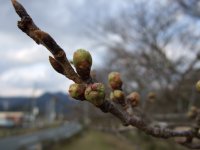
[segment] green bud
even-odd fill
[[[196,117],[198,113],[198,111],[197,107],[193,106],[191,107],[190,107],[189,111],[187,113],[187,117],[191,118],[191,119]]]
[[[120,89],[122,88],[122,81],[120,75],[120,73],[116,72],[112,72],[108,75],[108,79],[110,86],[113,90]]]
[[[156,99],[156,97],[157,97],[155,92],[149,92],[148,95],[148,101],[152,103],[154,103]]]
[[[84,100],[85,99],[84,95],[86,87],[86,85],[84,84],[78,84],[74,83],[76,84],[71,84],[69,88],[69,93],[72,98],[79,100]]]
[[[101,83],[96,83],[92,84],[88,85],[88,86],[85,91],[85,96],[86,100],[90,102],[96,106],[99,106],[103,104],[105,100],[105,88],[103,84]]]
[[[121,104],[121,105],[125,105],[125,99],[124,92],[120,90],[115,90],[110,93],[110,98],[113,102]]]
[[[83,49],[78,49],[75,53],[74,51],[73,59],[73,63],[75,67],[77,72],[83,80],[87,80],[90,76],[90,72],[92,64],[92,58],[89,52]]]
[[[196,89],[199,93],[200,91],[200,79],[196,84]]]
[[[126,98],[129,103],[130,103],[132,107],[134,107],[138,106],[138,105],[140,101],[140,97],[139,93],[135,92],[133,92],[129,94]]]

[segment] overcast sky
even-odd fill
[[[58,91],[62,91],[66,92],[70,82],[53,70],[49,64],[48,57],[51,54],[42,46],[38,45],[31,39],[17,28],[17,22],[19,19],[12,6],[10,0],[2,0],[0,3],[0,16],[1,20],[0,27],[0,57],[1,55],[0,64],[0,96],[18,96],[16,95],[31,96],[34,92],[36,96],[46,91],[54,92]],[[101,0],[91,0],[27,0],[20,0],[37,25],[43,30],[51,34],[61,47],[65,50],[69,59],[72,59],[73,51],[79,48],[84,48],[89,50],[95,58],[94,65],[95,66],[101,65],[101,52],[92,49],[93,42],[81,34],[82,27],[84,26],[84,20],[89,15],[87,10],[89,9],[99,11],[107,11],[109,12],[115,9],[115,5],[110,5],[113,1]],[[115,0],[114,4],[118,5],[117,0]],[[105,7],[105,1],[107,8]]]
[[[10,0],[1,0],[0,5],[0,17],[1,21],[0,26],[0,57],[1,55],[0,64],[0,96],[20,96],[18,95],[26,96],[39,95],[46,91],[51,92],[56,92],[61,91],[66,92],[70,83],[70,81],[54,71],[51,67],[48,61],[48,56],[51,55],[43,46],[37,44],[25,34],[17,28],[17,22],[19,18],[14,10]],[[74,51],[79,48],[84,48],[90,51],[94,60],[93,68],[95,69],[100,66],[105,60],[105,55],[106,51],[100,48],[96,47],[95,39],[88,38],[84,31],[88,26],[88,21],[99,20],[103,20],[105,16],[100,15],[105,13],[107,17],[116,15],[120,9],[127,9],[128,5],[127,0],[55,0],[19,0],[24,6],[33,19],[37,26],[49,33],[66,52],[68,58],[71,59]],[[158,3],[158,0],[150,0],[154,6]],[[174,58],[175,54],[174,51],[171,51],[173,56]],[[159,3],[166,2],[163,0]],[[139,2],[142,0],[134,0]],[[178,54],[177,48],[176,53]]]

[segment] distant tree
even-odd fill
[[[200,9],[200,4],[199,0],[176,0],[176,1],[182,9],[184,13],[185,13],[193,17],[197,17],[195,18],[198,19],[200,18],[200,11],[199,7]]]
[[[176,2],[169,1],[163,2],[158,2],[154,6],[151,1],[128,1],[127,5],[124,9],[120,9],[116,15],[112,16],[107,16],[102,12],[97,11],[95,16],[103,16],[101,17],[91,17],[87,20],[86,18],[87,25],[85,28],[85,33],[93,39],[96,39],[99,47],[106,49],[110,57],[105,60],[106,64],[104,68],[106,73],[112,70],[117,70],[121,72],[124,78],[128,81],[125,86],[125,90],[129,92],[133,89],[141,92],[143,99],[150,91],[157,91],[159,100],[157,104],[168,106],[165,111],[178,112],[188,111],[187,110],[197,98],[194,93],[194,88],[187,89],[184,83],[187,80],[191,80],[189,87],[192,87],[198,78],[194,78],[194,72],[198,72],[198,68],[195,68],[199,61],[199,55],[200,51],[198,42],[199,36],[198,24],[194,21],[185,21],[186,19],[190,20],[192,18],[185,15]],[[189,101],[191,98],[191,94],[193,101]]]

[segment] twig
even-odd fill
[[[44,46],[53,54],[54,58],[52,58],[52,61],[55,57],[55,61],[57,61],[64,71],[62,72],[63,74],[64,75],[71,80],[72,80],[77,83],[81,83],[83,82],[79,77],[70,64],[63,49],[61,48],[49,34],[39,29],[35,24],[32,19],[26,11],[24,7],[16,0],[12,0],[12,3],[15,9],[16,13],[20,16],[21,20],[22,21],[18,21],[18,27],[24,32],[38,44],[42,44]]]

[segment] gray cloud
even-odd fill
[[[48,56],[50,53],[43,47],[38,45],[26,35],[17,28],[17,22],[19,18],[15,12],[11,4],[10,0],[2,0],[0,3],[0,16],[1,20],[0,27],[0,57],[1,55],[0,64],[0,96],[19,95],[31,95],[33,91],[33,86],[36,85],[38,95],[45,91],[66,91],[67,87],[71,82],[55,72],[48,63]],[[73,51],[79,48],[85,48],[90,50],[95,60],[94,67],[98,66],[102,63],[101,58],[102,52],[106,52],[101,50],[94,50],[93,47],[95,40],[91,40],[83,31],[85,28],[89,28],[88,24],[94,20],[103,20],[107,17],[118,14],[119,10],[127,7],[127,1],[117,0],[55,0],[19,0],[24,6],[35,22],[41,29],[49,33],[55,38],[58,43],[66,52],[69,59],[72,58]]]
[[[0,96],[29,95],[31,95],[33,91],[33,85],[37,85],[37,94],[40,94],[45,91],[66,91],[67,87],[71,82],[58,74],[52,69],[48,62],[48,56],[50,53],[43,47],[38,45],[18,29],[16,24],[19,18],[14,10],[10,0],[5,0],[0,2],[0,16],[2,21],[0,24],[0,57],[1,55],[0,64]],[[110,7],[111,2],[104,0],[99,0],[95,1],[89,0],[51,0],[19,0],[24,6],[35,22],[39,27],[53,36],[61,47],[63,47],[66,52],[68,57],[71,58],[74,50],[78,48],[83,48],[90,49],[93,44],[93,41],[88,40],[87,36],[81,34],[83,26],[87,26],[84,21],[90,14],[93,11],[101,11],[110,10],[105,7]],[[95,66],[98,66],[99,55],[95,55],[95,60],[97,60]],[[95,53],[92,49],[90,53],[94,54]],[[89,18],[96,17],[91,15]],[[91,12],[87,10],[91,8]]]

